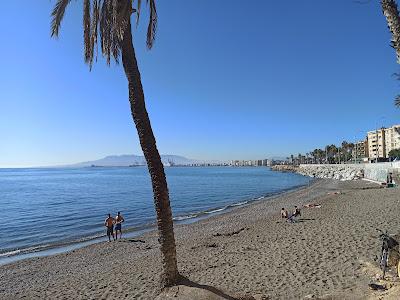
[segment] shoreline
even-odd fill
[[[268,201],[262,201],[190,224],[175,226],[178,266],[181,274],[199,284],[214,287],[231,295],[264,295],[274,299],[301,299],[311,296],[315,298],[331,295],[333,299],[368,299],[371,294],[368,287],[376,268],[373,258],[380,250],[380,241],[376,238],[375,228],[392,230],[400,226],[395,209],[400,203],[396,189],[381,189],[375,184],[363,181],[345,182],[330,180],[317,180],[313,185],[273,197]],[[157,232],[147,232],[136,239],[123,239],[117,242],[106,242],[92,245],[67,253],[39,258],[34,258],[0,266],[0,297],[54,299],[79,298],[111,299],[116,297],[130,299],[154,299],[160,293],[159,278],[161,267]],[[290,210],[295,205],[302,206],[308,203],[318,203],[322,208],[303,208],[300,222],[291,224],[280,219],[279,212],[282,206]]]
[[[99,235],[83,237],[78,240],[68,240],[53,244],[32,246],[25,249],[16,249],[0,253],[0,266],[14,263],[23,260],[34,258],[45,257],[65,253],[95,244],[104,242],[108,240],[106,235],[104,233]],[[174,226],[186,225],[195,223],[206,219],[224,214],[253,204],[259,201],[268,201],[276,197],[289,193],[294,192],[300,189],[309,187],[319,180],[312,179],[308,184],[296,186],[276,192],[270,192],[263,196],[256,197],[246,200],[239,200],[223,207],[218,206],[209,210],[189,213],[186,215],[178,216],[174,217]],[[130,227],[124,228],[124,238],[128,238],[139,237],[149,232],[157,231],[156,224],[143,224],[142,226],[136,227]]]

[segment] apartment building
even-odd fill
[[[369,150],[368,143],[368,139],[366,138],[365,140],[359,141],[354,144],[354,147],[352,151],[352,157],[355,158],[359,159],[364,158],[368,158],[369,156]]]
[[[386,157],[386,153],[385,132],[385,128],[381,128],[379,129],[367,132],[368,148],[369,158],[372,160],[378,158],[384,158]]]
[[[367,136],[368,142],[368,153],[371,160],[378,158],[388,158],[390,150],[399,149],[400,147],[400,125],[395,125],[389,128],[381,128],[373,131],[369,131]]]
[[[385,143],[386,153],[386,157],[389,157],[389,153],[391,150],[398,149],[400,148],[400,125],[395,125],[393,126],[385,129]]]

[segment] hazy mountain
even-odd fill
[[[274,160],[286,160],[286,157],[280,156],[272,156],[274,157],[270,157],[269,159]]]
[[[96,166],[115,167],[119,167],[137,165],[146,165],[146,162],[144,156],[132,155],[114,155],[110,156],[107,156],[101,159],[90,161],[83,162],[71,165],[71,167],[85,167]],[[188,165],[200,162],[199,161],[176,155],[161,155],[161,159],[164,165],[168,165],[172,164],[179,165]]]

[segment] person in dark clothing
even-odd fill
[[[113,240],[115,240],[114,233],[114,225],[115,221],[113,217],[111,217],[111,214],[108,214],[108,216],[105,221],[103,225],[107,227],[107,235],[109,239],[110,243],[111,241],[111,235],[113,238]]]
[[[300,208],[299,208],[296,206],[294,206],[295,210],[294,209],[293,216],[296,217],[301,216],[301,213]]]

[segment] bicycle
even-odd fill
[[[395,248],[399,245],[399,242],[398,242],[393,238],[389,235],[387,231],[385,232],[379,229],[377,229],[380,233],[379,237],[382,241],[381,255],[379,263],[383,274],[382,277],[383,280],[385,278],[386,272],[388,268],[389,256],[390,250],[395,251],[399,253]],[[396,269],[396,273],[399,278],[400,276],[400,261],[398,261],[397,264]]]

